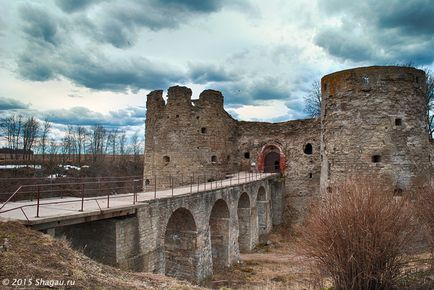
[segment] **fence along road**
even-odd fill
[[[236,186],[247,183],[269,178],[278,175],[277,173],[267,173],[237,172],[224,179],[206,182],[206,177],[201,180],[200,175],[193,179],[200,182],[192,183],[188,185],[175,187],[172,179],[171,185],[168,189],[158,190],[151,184],[145,186],[145,190],[136,193],[136,188],[141,188],[143,183],[143,179],[134,179],[130,180],[133,184],[132,192],[121,194],[117,194],[110,192],[105,195],[95,196],[85,196],[85,187],[94,183],[90,182],[76,183],[81,189],[81,197],[76,197],[64,196],[62,192],[57,192],[60,197],[41,198],[41,194],[38,189],[44,185],[36,185],[35,200],[10,201],[20,192],[21,187],[5,202],[0,205],[0,219],[7,220],[17,220],[24,224],[37,228],[39,224],[53,223],[71,224],[81,222],[134,214],[136,207],[152,200],[209,191],[221,188]]]

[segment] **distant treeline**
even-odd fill
[[[0,119],[0,135],[2,138],[3,147],[10,150],[10,159],[30,160],[34,151],[44,161],[48,158],[54,158],[59,155],[65,160],[71,162],[80,164],[83,160],[90,160],[95,162],[100,159],[106,159],[106,155],[110,155],[114,158],[119,155],[131,155],[138,156],[143,154],[143,142],[139,137],[137,132],[129,138],[124,130],[114,129],[110,129],[98,124],[91,126],[68,125],[63,137],[53,136],[53,125],[48,119],[41,121],[32,116],[26,118],[21,115],[12,115],[8,117]]]

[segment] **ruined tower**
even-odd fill
[[[389,67],[374,66],[341,71],[324,76],[321,81],[322,93],[321,124],[321,173],[320,184],[322,190],[331,189],[334,183],[342,182],[349,176],[386,176],[394,182],[397,191],[406,190],[411,190],[415,182],[429,182],[431,167],[429,157],[430,145],[426,128],[425,75],[423,71],[408,67]]]
[[[191,100],[192,92],[188,87],[175,86],[168,89],[167,105],[163,98],[163,91],[159,90],[150,92],[147,97],[147,105],[145,157],[145,181],[157,176],[157,185],[162,186],[170,185],[170,178],[175,178],[177,186],[182,183],[189,184],[193,175],[209,179],[221,178],[225,173],[233,171],[236,138],[236,121],[223,109],[223,97],[220,92],[212,90],[206,90],[202,92],[197,100]]]

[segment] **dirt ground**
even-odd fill
[[[0,289],[17,289],[17,287],[6,288],[4,282],[12,283],[16,279],[33,279],[34,284],[39,277],[44,280],[75,281],[74,285],[59,287],[42,287],[60,289],[204,289],[189,283],[161,275],[146,273],[135,273],[123,271],[96,262],[76,251],[72,250],[67,242],[55,240],[48,236],[36,231],[29,230],[22,225],[14,222],[0,222],[0,284]],[[241,255],[241,261],[229,269],[217,274],[203,286],[216,289],[328,289],[332,286],[331,280],[317,271],[312,262],[301,253],[299,244],[296,237],[292,236],[283,228],[277,228],[269,235],[267,243],[259,245],[253,253]],[[408,257],[409,261],[408,265],[404,270],[406,274],[399,289],[434,289],[434,274],[430,266],[432,262],[430,253],[426,252],[412,255]],[[34,289],[34,285],[30,287],[18,287],[22,289]]]
[[[68,243],[64,241],[55,240],[49,236],[26,228],[21,224],[14,222],[0,222],[0,289],[110,289],[204,289],[192,284],[162,275],[147,273],[135,273],[121,270],[95,262],[81,253],[71,249]]]
[[[268,237],[268,242],[260,245],[251,253],[247,254],[241,254],[241,261],[227,270],[214,275],[213,279],[207,283],[206,287],[217,289],[267,289],[271,290],[278,289],[298,290],[303,289],[332,289],[332,280],[324,274],[319,272],[314,265],[313,261],[303,255],[300,244],[297,237],[290,235],[286,229],[282,227],[277,227]],[[412,255],[408,257],[408,266],[404,269],[405,274],[398,289],[434,289],[434,274],[430,266],[432,262],[432,257],[429,252],[420,252]]]

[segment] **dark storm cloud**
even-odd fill
[[[81,15],[79,22],[86,33],[101,42],[109,43],[118,48],[122,48],[129,47],[135,44],[138,30],[144,27],[156,31],[164,29],[174,29],[196,17],[218,11],[222,8],[226,1],[209,0],[205,1],[191,0],[187,1],[175,0],[167,0],[163,1],[151,0],[140,1],[136,0],[128,1],[113,1],[108,5],[101,4],[97,14],[91,20],[87,14]]]
[[[129,90],[136,91],[140,89],[147,89],[164,88],[174,83],[181,83],[185,81],[185,76],[183,72],[178,72],[160,64],[155,64],[143,58],[138,57],[134,59],[127,58],[123,59],[116,59],[107,57],[97,52],[83,51],[75,48],[71,48],[51,50],[48,47],[32,45],[19,56],[18,60],[19,72],[21,76],[27,79],[35,81],[44,81],[63,76],[69,79],[76,84],[85,87],[98,90],[123,91]]]
[[[207,65],[202,64],[198,65],[191,65],[189,69],[189,77],[192,82],[200,84],[203,84],[211,82],[221,82],[234,81],[238,79],[238,78],[234,73],[230,73],[220,66],[219,67],[212,65]]]
[[[72,107],[74,108],[66,109],[50,110],[45,112],[41,112],[40,115],[56,124],[67,125],[72,125],[91,126],[97,124],[110,127],[135,126],[144,126],[146,110],[142,107],[135,108],[131,107],[116,111],[112,111],[105,115],[97,112],[92,111],[84,107]]]
[[[30,39],[30,41],[45,42],[50,44],[56,46],[60,43],[59,28],[59,20],[52,15],[45,11],[39,8],[32,6],[26,5],[21,7],[20,11],[23,22],[23,31]]]
[[[376,54],[374,50],[373,43],[368,42],[367,39],[362,39],[356,36],[350,31],[348,31],[344,28],[340,29],[334,28],[325,28],[316,36],[315,40],[316,44],[322,47],[329,53],[335,56],[339,56],[346,59],[350,59],[356,61],[372,60],[376,58]]]
[[[367,1],[321,0],[319,7],[325,15],[340,17],[342,24],[337,27],[321,27],[314,40],[316,44],[324,48],[328,53],[341,59],[355,61],[367,61],[381,63],[406,63],[411,62],[417,65],[424,65],[431,64],[434,60],[434,54],[432,49],[434,45],[434,6],[431,0],[400,1],[396,0],[382,1]]]
[[[279,82],[279,80],[275,78],[266,78],[260,79],[254,82],[249,82],[249,80],[242,80],[238,82],[227,84],[216,84],[216,89],[221,90],[225,98],[225,104],[231,108],[236,108],[242,105],[260,104],[266,101],[273,100],[284,100],[290,98],[289,90],[286,84]]]
[[[388,28],[394,28],[399,27],[401,31],[409,35],[414,34],[418,35],[425,34],[433,36],[434,32],[434,4],[432,0],[424,0],[420,1],[400,1],[395,3],[398,5],[394,5],[393,9],[386,9],[381,15],[378,20],[379,27]]]
[[[105,0],[57,0],[56,3],[64,12],[70,13],[80,11],[85,9],[94,4],[104,1]]]
[[[120,2],[116,5],[104,6],[102,23],[93,22],[85,16],[79,16],[71,18],[61,17],[48,9],[46,11],[39,6],[33,5],[24,5],[20,7],[20,17],[22,21],[22,29],[27,37],[24,49],[17,57],[18,71],[21,77],[34,81],[45,81],[55,79],[63,76],[80,86],[98,90],[120,91],[146,89],[165,88],[175,83],[184,83],[190,81],[198,83],[231,81],[235,77],[220,67],[208,65],[192,65],[187,70],[181,71],[163,63],[154,63],[143,57],[130,57],[127,53],[117,58],[102,53],[98,48],[98,43],[93,43],[87,48],[80,47],[70,33],[78,29],[75,25],[79,22],[79,29],[96,34],[96,39],[103,42],[108,42],[117,47],[131,46],[134,41],[137,25],[145,26],[149,24],[148,19],[166,25],[171,21],[178,23],[177,13],[207,13],[219,9],[220,5],[218,1],[170,1],[168,5],[163,5],[163,1],[131,1],[131,6]],[[76,5],[74,9],[78,10],[91,4],[90,1],[73,4],[67,1],[58,1],[57,5]],[[167,12],[162,14],[152,9],[161,9]],[[151,11],[146,10],[146,5],[151,5]],[[170,9],[180,10],[182,12],[175,12]]]
[[[29,105],[22,102],[18,100],[10,98],[0,97],[0,111],[11,110],[24,109],[28,109],[29,107]]]

